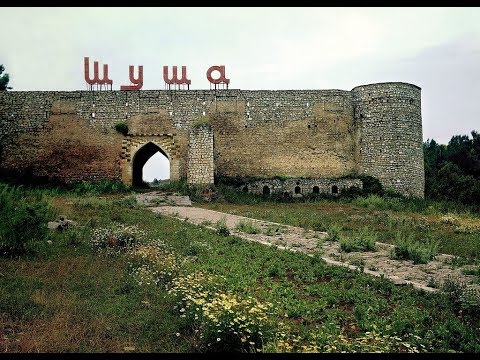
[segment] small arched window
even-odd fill
[[[319,187],[318,186],[314,186],[313,189],[313,193],[318,194],[319,192]]]
[[[244,191],[242,192],[248,192],[248,187],[246,186],[244,186],[242,190]]]
[[[298,186],[296,186],[295,189],[295,194],[299,194],[301,192],[301,188]]]
[[[270,190],[269,186],[265,185],[263,188],[263,193],[264,195],[268,195],[270,194]]]
[[[337,194],[338,192],[338,187],[335,185],[333,185],[332,188],[332,194]]]

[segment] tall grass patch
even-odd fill
[[[361,230],[348,237],[340,237],[339,243],[340,245],[340,249],[345,252],[368,251],[375,251],[375,246],[377,238],[376,234],[372,232],[367,228],[362,228]]]
[[[215,225],[217,234],[223,236],[228,236],[230,235],[230,231],[226,223],[226,218],[225,216],[218,220]]]
[[[325,239],[325,241],[334,242],[339,241],[341,237],[342,226],[336,223],[333,223],[327,230],[327,236]]]
[[[41,247],[46,243],[48,230],[47,225],[50,218],[54,215],[53,211],[40,195],[30,195],[23,191],[22,187],[17,187],[4,184],[0,184],[0,256],[12,257],[24,255],[32,255],[38,253]]]
[[[90,195],[112,193],[126,193],[131,191],[131,187],[119,181],[105,180],[98,182],[87,182],[85,181],[75,184],[72,189],[73,193],[80,195]]]
[[[439,242],[429,239],[422,241],[416,241],[411,234],[404,234],[401,232],[397,232],[395,237],[394,248],[391,255],[393,259],[412,260],[416,264],[425,264],[434,259],[438,252]]]
[[[242,220],[236,225],[235,229],[249,234],[257,234],[261,233],[261,228],[256,225],[255,225],[253,221],[249,220]]]

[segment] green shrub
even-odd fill
[[[364,251],[375,251],[376,235],[370,232],[367,228],[363,228],[362,230],[352,236],[348,238],[344,237],[340,238],[340,249],[345,252]]]
[[[360,258],[354,258],[354,259],[350,261],[350,264],[357,267],[362,272],[363,272],[365,267],[365,263],[364,259]]]
[[[128,125],[124,122],[119,122],[115,124],[114,127],[116,131],[124,135],[127,135],[128,133]]]
[[[265,235],[269,236],[273,236],[277,234],[280,234],[285,232],[285,228],[283,226],[279,225],[268,225],[265,231],[264,232]]]
[[[380,195],[380,196],[384,194],[384,190],[380,182],[377,178],[370,176],[364,175],[366,176],[359,176],[363,184],[363,193],[367,195],[368,194],[373,194]]]
[[[244,221],[242,220],[237,224],[235,228],[240,231],[250,234],[257,234],[261,232],[261,229],[257,226],[251,221]]]
[[[274,227],[270,226],[268,226],[264,233],[265,235],[269,236],[273,236],[275,235],[275,231]]]
[[[341,226],[337,224],[334,224],[330,226],[327,231],[328,235],[325,239],[325,241],[335,242],[340,240],[340,237],[342,228]]]
[[[226,224],[226,219],[224,216],[222,219],[216,222],[216,232],[218,235],[225,236],[229,236],[230,234],[230,232]]]
[[[392,252],[392,258],[397,259],[409,260],[413,260],[414,264],[424,264],[434,259],[438,252],[438,248],[439,242],[435,241],[427,240],[423,242],[415,241],[412,235],[405,236],[401,232],[397,232],[395,239],[395,246]]]
[[[327,196],[329,197],[327,198],[339,198],[348,200],[349,199],[353,199],[361,196],[365,194],[365,192],[360,188],[356,186],[350,186],[342,191],[338,197]],[[322,194],[312,194],[315,195],[322,195]],[[327,195],[328,194],[324,194],[323,195]]]
[[[53,216],[53,212],[47,203],[38,195],[30,196],[19,187],[0,184],[0,256],[12,257],[16,256],[37,254],[40,245],[45,243],[48,231],[47,226],[49,219]]]

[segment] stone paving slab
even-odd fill
[[[191,206],[192,202],[188,196],[183,196],[175,193],[171,194],[166,193],[161,191],[154,191],[150,192],[136,195],[136,201],[140,204],[147,206],[157,206],[161,205],[178,206]]]
[[[426,264],[415,264],[411,261],[390,259],[390,255],[393,245],[379,242],[376,243],[376,251],[366,252],[356,252],[346,253],[341,251],[338,242],[319,241],[326,237],[327,233],[266,221],[249,218],[202,208],[177,206],[161,206],[149,208],[154,212],[184,220],[194,224],[201,225],[215,230],[217,221],[224,221],[229,229],[231,234],[247,240],[253,241],[283,249],[300,252],[312,255],[316,252],[321,251],[322,257],[328,264],[347,267],[354,270],[359,270],[377,277],[384,276],[396,284],[411,284],[416,288],[431,292],[439,290],[428,285],[432,283],[441,284],[447,277],[468,283],[472,281],[475,276],[462,274],[461,267],[453,268],[445,263],[454,256],[446,254],[439,254],[436,259]],[[262,230],[260,234],[251,234],[240,231],[235,227],[241,222],[250,221]],[[480,290],[480,286],[475,283],[470,285]],[[264,233],[270,228],[270,236]]]

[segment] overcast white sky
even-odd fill
[[[128,84],[128,65],[144,65],[144,89],[164,89],[162,65],[186,65],[192,89],[209,89],[205,73],[211,65],[225,65],[231,88],[248,89],[338,89],[349,90],[358,85],[377,82],[396,81],[414,83],[422,88],[423,138],[446,144],[453,135],[467,135],[473,130],[480,131],[480,8],[330,8],[314,7],[300,8],[204,8],[4,8],[1,12],[0,32],[1,36],[0,64],[4,64],[14,91],[45,90],[84,90],[83,67],[84,56],[108,65],[114,90]],[[144,177],[154,179],[145,165]]]

